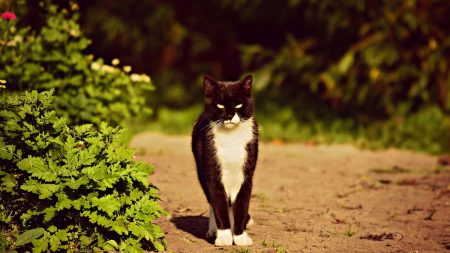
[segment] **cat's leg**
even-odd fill
[[[207,240],[208,239],[216,237],[217,231],[217,227],[215,218],[213,208],[210,204],[210,209],[209,226],[208,231],[206,235]]]
[[[215,241],[215,246],[229,246],[233,244],[233,239],[230,221],[229,216],[229,201],[226,195],[223,185],[218,181],[215,186],[212,184],[209,192],[210,194],[211,205],[213,209],[215,219],[217,228],[217,233]]]
[[[253,244],[252,240],[249,236],[245,230],[248,219],[248,211],[252,185],[247,181],[242,185],[239,193],[233,205],[234,225],[233,230],[233,239],[235,244],[239,246],[247,246]]]

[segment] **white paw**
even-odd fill
[[[219,230],[221,229],[217,230],[217,236],[215,240],[215,245],[218,246],[231,246],[233,242],[233,239],[231,229]]]
[[[234,235],[233,238],[235,244],[239,246],[248,246],[253,244],[252,239],[248,236],[247,232],[244,232],[240,235]]]

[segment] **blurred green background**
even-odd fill
[[[305,0],[266,1],[258,0],[143,1],[79,0],[81,32],[93,41],[84,52],[102,57],[107,63],[118,57],[122,65],[131,65],[135,73],[149,73],[156,90],[145,94],[146,104],[154,110],[140,128],[166,131],[172,133],[189,133],[196,118],[202,109],[202,75],[208,74],[218,79],[235,80],[248,73],[254,74],[254,92],[257,116],[261,126],[261,135],[265,140],[302,141],[313,143],[349,142],[365,147],[375,148],[396,147],[438,153],[450,150],[450,134],[450,1],[428,0],[347,0],[327,1]],[[35,1],[28,1],[27,22],[39,25],[35,13],[37,9]],[[62,5],[61,1],[52,1]]]

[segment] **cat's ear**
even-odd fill
[[[244,77],[241,82],[242,84],[242,86],[245,92],[245,94],[249,95],[251,94],[253,78],[252,75],[248,75]]]
[[[210,95],[214,94],[215,88],[216,90],[217,83],[213,78],[207,75],[206,74],[203,78],[204,90],[205,96],[212,96]]]

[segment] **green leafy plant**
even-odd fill
[[[280,134],[278,138],[289,138],[288,132],[303,137],[324,138],[330,141],[346,141],[353,139],[373,147],[387,147],[392,146],[438,153],[448,151],[450,140],[449,131],[450,93],[449,62],[450,38],[444,35],[450,32],[444,21],[449,9],[449,2],[441,1],[426,4],[422,1],[397,2],[391,1],[375,4],[369,1],[346,1],[322,2],[303,0],[295,3],[287,12],[303,18],[301,35],[294,29],[286,34],[286,42],[278,48],[265,47],[258,44],[246,44],[241,47],[242,57],[245,69],[255,72],[256,101],[264,101],[258,108],[268,116],[266,121],[273,125],[273,136]],[[276,125],[273,115],[283,118],[283,123]],[[431,14],[422,15],[424,8]]]
[[[350,237],[351,237],[357,233],[351,229],[351,225],[349,225],[348,228],[344,233],[345,236]]]
[[[284,95],[289,94],[298,104],[292,104],[297,110],[311,103],[316,106],[316,113],[323,109],[342,115],[374,117],[375,118],[403,115],[416,111],[422,105],[437,105],[445,111],[449,111],[448,70],[450,63],[449,59],[450,39],[445,35],[449,30],[444,21],[450,4],[444,1],[438,1],[424,5],[422,1],[397,2],[391,1],[375,4],[369,1],[318,2],[310,0],[297,1],[295,8],[287,12],[304,17],[305,31],[298,37],[287,33],[285,44],[277,49],[261,47],[257,44],[249,44],[241,48],[245,67],[256,72],[257,87],[265,98],[269,96],[280,104],[285,100]],[[428,14],[422,16],[425,7]],[[436,12],[444,8],[445,12]],[[293,34],[298,31],[292,29]],[[440,13],[435,15],[429,13]]]
[[[269,248],[274,250],[275,253],[286,253],[286,247],[284,245],[269,241],[264,240],[259,244],[261,245],[265,248]]]
[[[179,8],[179,1],[150,2],[97,0],[82,2],[83,28],[94,40],[92,50],[106,55],[121,51],[122,56],[144,69],[152,70],[158,92],[150,102],[155,109],[161,129],[180,132],[190,128],[192,123],[184,124],[191,115],[191,106],[202,101],[201,75],[208,73],[222,79],[231,80],[246,72],[254,74],[254,90],[256,110],[260,124],[266,131],[261,134],[269,139],[302,140],[328,142],[355,142],[361,145],[380,148],[397,147],[438,153],[448,151],[450,139],[443,127],[450,117],[450,43],[448,19],[450,12],[450,2],[418,0],[404,1],[377,1],[344,0],[332,1],[302,0],[289,1],[282,5],[273,1],[235,1],[223,0],[192,4]],[[159,36],[145,36],[147,30],[158,30]],[[135,11],[137,3],[143,7]],[[234,17],[231,23],[226,17]],[[176,127],[166,123],[176,123]]]
[[[109,65],[105,64],[103,60],[84,53],[91,41],[83,36],[78,23],[78,5],[74,2],[69,2],[70,9],[62,8],[48,1],[42,1],[38,14],[44,14],[43,25],[30,27],[23,22],[0,20],[0,34],[2,38],[0,45],[0,76],[8,82],[6,90],[11,91],[37,90],[41,91],[55,89],[55,110],[61,115],[67,118],[69,124],[79,124],[90,123],[96,126],[105,121],[112,125],[124,125],[124,121],[147,116],[151,111],[145,104],[145,96],[146,92],[153,89],[150,78],[144,74],[131,73],[131,66],[119,67],[120,62],[116,59]]]
[[[148,176],[153,171],[153,167],[142,162],[133,161],[134,150],[122,145],[120,140],[122,131],[118,128],[109,127],[106,123],[101,123],[97,129],[90,124],[72,127],[68,127],[64,118],[58,116],[53,107],[52,91],[41,92],[33,91],[19,95],[1,94],[0,101],[0,251],[15,250],[22,252],[29,249],[34,252],[63,251],[67,252],[100,250],[105,251],[141,252],[145,249],[164,250],[163,234],[158,226],[152,222],[164,213],[159,205],[156,187],[149,183]]]
[[[250,250],[246,248],[240,247],[234,249],[230,252],[235,253],[250,253]]]

